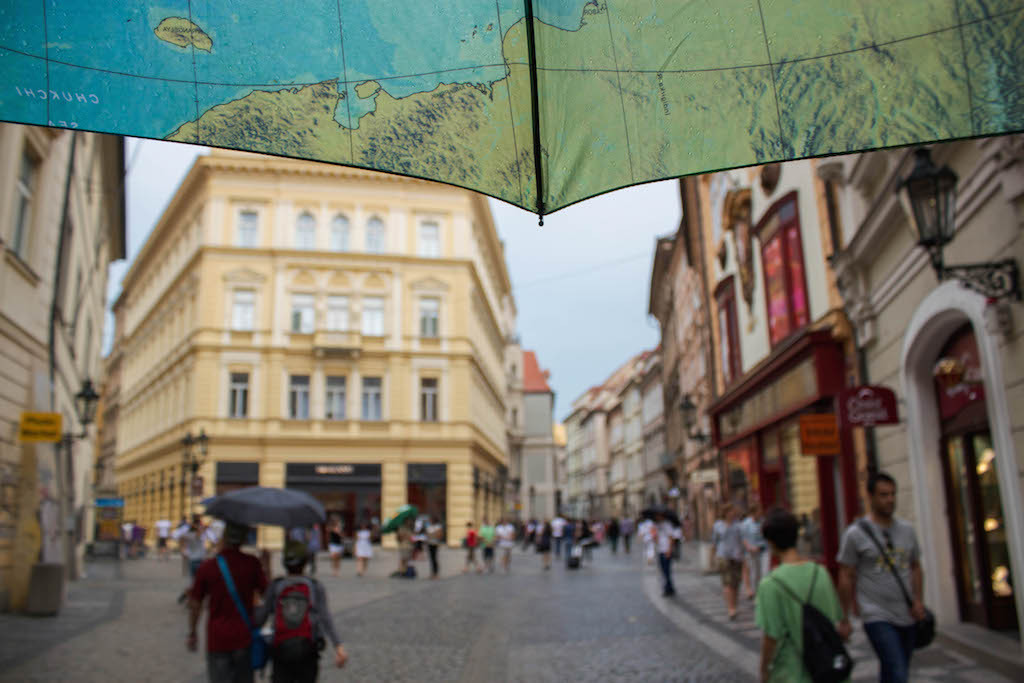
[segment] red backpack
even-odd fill
[[[274,633],[273,644],[275,648],[285,641],[296,639],[308,639],[311,643],[314,639],[313,616],[313,584],[308,578],[296,576],[279,579],[276,594],[276,600],[274,610]]]

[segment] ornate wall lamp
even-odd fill
[[[1021,300],[1018,266],[1013,259],[971,264],[945,265],[943,257],[943,249],[955,236],[955,204],[957,175],[947,166],[938,169],[932,161],[929,148],[915,149],[915,165],[911,173],[897,188],[907,193],[918,234],[918,244],[928,251],[932,265],[940,281],[951,278],[959,280],[962,285],[991,299],[1010,298]]]

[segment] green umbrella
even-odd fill
[[[407,520],[414,519],[418,514],[418,510],[414,505],[407,504],[400,507],[392,518],[384,524],[381,530],[381,534],[397,531]]]

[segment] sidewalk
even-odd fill
[[[661,596],[661,576],[656,565],[647,567],[643,578],[645,592],[659,610],[679,627],[729,658],[754,679],[758,678],[761,641],[761,632],[754,623],[754,601],[741,598],[737,620],[729,621],[722,593],[720,580],[717,574],[705,575],[697,565],[695,549],[686,546],[683,561],[674,563],[673,580],[678,594],[671,599]],[[943,647],[937,641],[932,646],[915,652],[911,664],[911,680],[918,682],[969,683],[1009,683],[1010,679],[986,668],[971,658]],[[860,624],[855,624],[854,633],[847,647],[856,664],[851,681],[858,682],[877,681],[879,672],[877,660]]]

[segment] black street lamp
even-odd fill
[[[955,204],[957,175],[947,166],[939,168],[934,165],[928,148],[918,148],[915,152],[915,165],[911,173],[899,186],[898,190],[906,192],[918,234],[918,244],[928,251],[932,265],[939,280],[952,278],[960,281],[962,285],[992,299],[1009,297],[1020,300],[1019,272],[1016,262],[1012,259],[981,263],[946,266],[943,259],[943,248],[955,237]]]
[[[689,394],[684,394],[680,407],[683,422],[688,438],[699,443],[704,443],[710,440],[710,436],[702,432],[693,432],[697,424],[697,407],[693,402]]]
[[[185,488],[188,484],[188,496],[189,500],[188,511],[191,515],[194,506],[193,497],[196,474],[199,468],[205,461],[208,454],[208,448],[209,438],[202,427],[198,435],[194,436],[188,431],[182,439],[183,453],[181,482],[181,499],[182,517],[185,517]],[[198,457],[195,451],[198,450]]]
[[[99,398],[90,379],[86,378],[83,382],[81,390],[75,396],[75,400],[76,412],[83,429],[83,434],[80,438],[85,438],[85,431],[88,426],[93,423],[98,404]]]

